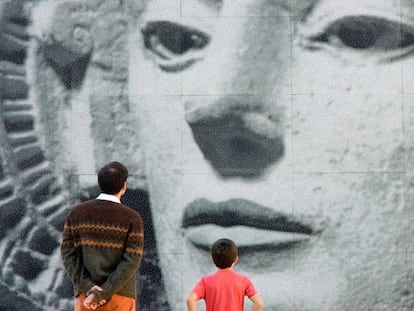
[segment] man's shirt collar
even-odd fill
[[[121,202],[116,196],[108,194],[102,193],[95,199],[100,200],[105,200],[117,203],[121,203]]]

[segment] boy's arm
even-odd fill
[[[200,299],[198,295],[197,294],[193,292],[188,297],[186,301],[187,303],[187,310],[190,311],[197,311],[197,309],[196,302]]]
[[[252,311],[261,311],[263,308],[263,301],[260,295],[261,294],[257,294],[252,297],[249,299],[253,302]]]

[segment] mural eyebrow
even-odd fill
[[[212,9],[219,11],[222,8],[223,4],[224,1],[228,1],[229,0],[197,0],[201,3],[207,6]]]

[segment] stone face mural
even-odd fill
[[[413,253],[414,187],[413,93],[414,5],[411,1],[375,0],[231,0],[2,0],[0,8],[0,310],[73,310],[73,291],[60,263],[59,246],[63,223],[70,206],[98,195],[95,174],[98,168],[113,159],[124,163],[130,171],[128,190],[122,201],[142,214],[145,224],[145,254],[139,275],[137,308],[141,310],[184,311],[186,297],[202,274],[214,272],[208,248],[216,238],[229,237],[238,244],[240,259],[236,270],[249,275],[264,298],[265,310],[414,310],[414,257]]]

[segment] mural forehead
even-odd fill
[[[5,297],[0,303],[0,309],[71,310],[74,300],[72,289],[60,263],[59,248],[64,218],[72,204],[97,196],[95,169],[114,159],[126,164],[131,175],[123,202],[143,214],[146,240],[144,258],[139,277],[137,307],[141,310],[183,310],[186,297],[202,275],[215,271],[209,252],[210,244],[222,236],[233,239],[239,247],[240,261],[234,269],[249,276],[261,294],[267,310],[410,310],[414,307],[412,257],[412,160],[411,72],[414,31],[410,1],[296,1],[272,0],[220,1],[214,0],[156,1],[18,1],[0,3],[0,82],[0,180],[0,285]]]

